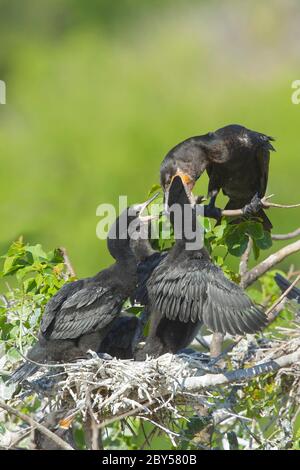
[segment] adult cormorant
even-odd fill
[[[205,325],[213,332],[236,334],[252,333],[261,329],[267,324],[267,317],[260,309],[256,307],[241,287],[226,278],[222,270],[217,266],[213,264],[206,249],[200,243],[201,239],[201,230],[197,222],[195,209],[191,206],[182,180],[179,176],[175,176],[172,181],[169,194],[169,199],[171,222],[174,226],[176,242],[174,246],[167,255],[159,258],[156,266],[144,284],[146,288],[145,298],[148,302],[148,307],[150,311],[150,330],[144,349],[137,354],[136,359],[143,359],[147,354],[157,356],[167,352],[174,353],[188,345],[196,335],[201,325]],[[181,207],[183,216],[180,221],[174,217],[172,207],[175,203]],[[189,227],[193,227],[193,238],[185,235],[191,233]],[[197,243],[192,250],[192,242]]]
[[[39,367],[34,363],[65,362],[85,357],[89,349],[96,351],[103,348],[103,343],[111,328],[117,326],[112,322],[120,313],[125,300],[134,294],[137,282],[137,262],[131,247],[132,243],[129,231],[137,228],[138,217],[154,198],[150,200],[140,205],[136,205],[126,209],[117,219],[110,230],[107,241],[109,252],[116,261],[113,265],[92,277],[65,284],[50,300],[46,306],[41,322],[38,341],[29,352],[27,356],[30,361],[21,366],[12,376],[10,380],[16,382],[23,380],[36,371]],[[120,329],[120,323],[116,324]]]
[[[208,208],[207,214],[218,217],[219,211],[215,211],[215,202],[218,192],[222,189],[224,194],[229,197],[229,202],[224,209],[244,209],[245,215],[255,215],[263,220],[265,230],[271,230],[272,225],[262,208],[260,199],[265,195],[268,179],[270,151],[274,149],[271,143],[273,138],[238,125],[229,125],[215,131],[201,136],[192,137],[182,142],[168,152],[161,166],[161,183],[166,193],[166,202],[167,200],[169,187],[175,175],[179,175],[189,191],[192,190],[197,180],[206,169],[209,176],[209,184],[208,193],[211,198],[211,202]]]

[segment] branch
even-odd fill
[[[300,349],[292,353],[281,357],[246,369],[239,369],[235,371],[222,374],[208,374],[198,377],[189,377],[185,379],[179,384],[184,392],[193,393],[201,391],[201,389],[235,382],[239,382],[248,380],[261,375],[276,371],[284,367],[290,366],[300,361]]]
[[[59,250],[61,253],[67,270],[67,274],[71,277],[76,277],[76,274],[74,269],[67,252],[66,248],[62,247],[60,247]]]
[[[298,236],[300,236],[300,228],[299,228],[294,231],[286,234],[272,234],[271,236],[273,240],[288,240],[294,238]]]
[[[248,270],[248,265],[251,252],[253,245],[253,241],[250,237],[248,243],[247,248],[243,254],[241,258],[240,264],[239,267],[239,273],[242,279],[245,276]]]
[[[272,195],[268,196],[261,198],[262,209],[277,208],[287,209],[300,207],[300,204],[287,205],[272,203],[267,200],[274,196]],[[243,208],[239,209],[227,209],[221,210],[221,214],[222,216],[231,217],[240,216],[244,216],[244,212]]]
[[[279,308],[281,304],[285,299],[288,295],[289,293],[299,281],[300,279],[300,273],[297,277],[291,284],[282,294],[279,298],[271,307],[266,313],[270,323],[273,319],[274,315],[274,311],[276,312],[277,308],[278,306]],[[276,317],[278,315],[275,313]]]
[[[266,273],[267,271],[271,269],[280,262],[292,254],[300,251],[300,240],[299,240],[281,249],[275,253],[271,255],[255,267],[248,272],[244,277],[241,283],[242,288],[247,288],[252,284],[260,277]]]
[[[61,448],[65,450],[75,450],[71,446],[58,436],[54,433],[41,424],[32,419],[31,417],[24,414],[13,408],[4,402],[5,401],[0,400],[0,407],[6,411],[10,414],[12,414],[28,424],[33,427],[37,429],[46,436],[54,442]]]

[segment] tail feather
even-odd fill
[[[287,290],[291,285],[291,283],[285,278],[278,273],[275,276],[275,280],[277,284],[282,291],[283,292]],[[289,293],[287,294],[287,298],[292,300],[296,300],[300,305],[300,289],[293,287]]]
[[[21,366],[13,373],[9,379],[8,383],[20,383],[22,382],[34,374],[39,369],[38,365],[31,363],[27,362]]]
[[[261,219],[262,219],[263,226],[264,230],[270,232],[273,228],[273,226],[270,220],[267,216],[263,209],[262,209],[255,215]]]

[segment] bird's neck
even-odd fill
[[[137,269],[137,264],[136,259],[134,255],[131,251],[126,252],[128,253],[124,253],[124,255],[119,257],[118,258],[116,262],[117,267],[118,267],[129,274],[131,274],[136,273]]]
[[[172,219],[172,223],[174,230],[174,235],[178,248],[183,249],[194,251],[199,250],[203,247],[204,243],[204,234],[197,220],[196,212],[192,206],[186,204],[183,211],[179,212],[179,217],[175,217]]]

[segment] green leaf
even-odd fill
[[[10,362],[14,363],[17,362],[21,359],[21,356],[19,352],[16,348],[12,348],[7,352],[7,356]]]
[[[272,240],[270,232],[264,231],[263,237],[261,238],[256,240],[256,241],[258,248],[262,249],[263,250],[270,249],[268,248],[272,247]]]
[[[4,262],[3,270],[3,274],[4,276],[9,274],[17,270],[18,268],[18,261],[19,257],[15,255],[16,256],[11,256],[6,258]]]
[[[254,259],[257,260],[259,258],[260,254],[260,250],[258,246],[257,247],[257,242],[254,238],[253,241],[253,249]]]
[[[263,238],[264,234],[264,232],[262,224],[258,222],[246,222],[245,225],[245,233],[247,233],[251,238],[255,239],[259,239]]]
[[[47,260],[47,255],[42,248],[43,247],[39,244],[38,244],[34,246],[26,246],[25,248],[26,252],[28,252],[32,254],[34,261],[40,261],[41,258]]]

